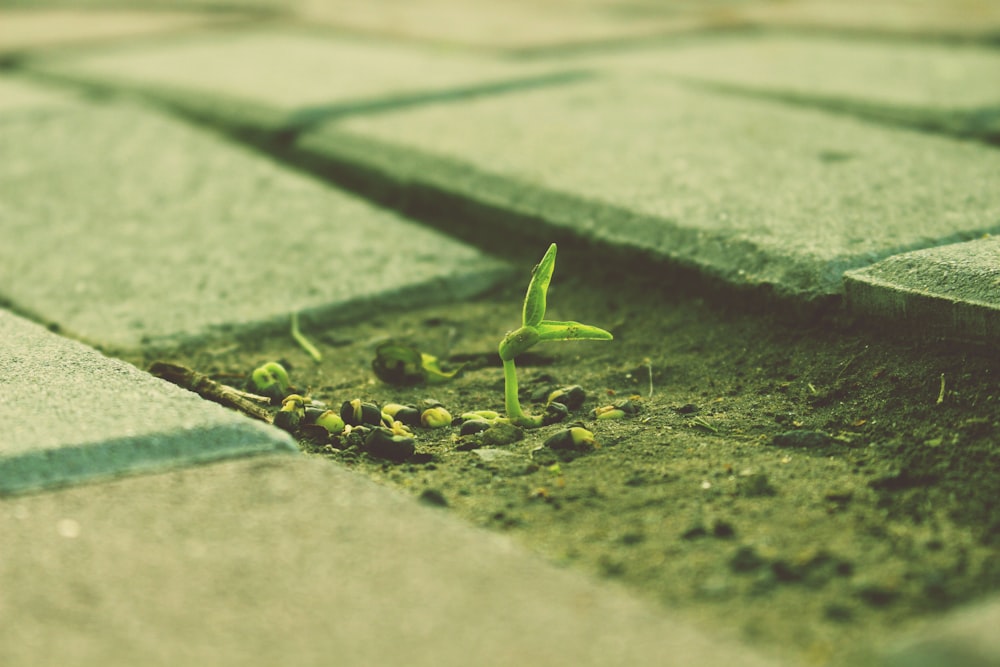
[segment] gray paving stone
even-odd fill
[[[104,348],[167,347],[188,341],[269,330],[287,332],[289,313],[301,310],[303,327],[327,326],[392,306],[465,298],[491,286],[508,272],[508,266],[473,249],[283,167],[255,153],[156,112],[138,106],[79,104],[56,113],[0,112],[0,183],[0,232],[7,241],[0,246],[0,297],[38,321],[57,324],[68,334]]]
[[[488,665],[645,665],[718,667],[777,665],[725,639],[724,632],[701,633],[662,610],[629,598],[622,590],[549,565],[519,549],[507,537],[480,530],[321,460],[296,457],[263,457],[0,501],[0,591],[0,661],[5,667],[137,665]]]
[[[135,9],[114,8],[102,9],[91,5],[85,9],[66,7],[42,7],[43,3],[34,2],[32,7],[0,7],[0,54],[66,45],[146,36],[242,20],[240,16],[232,13],[185,11],[142,11]]]
[[[907,330],[994,341],[1000,338],[1000,237],[991,237],[963,243],[895,255],[870,266],[847,272],[845,276],[845,288],[849,307],[856,313],[890,323]]]
[[[275,428],[259,424],[151,376],[125,363],[105,357],[94,350],[53,333],[0,309],[0,421],[5,425],[0,444],[0,495],[37,490],[135,472],[145,472],[233,457],[279,451],[297,452],[289,436]]]
[[[879,667],[994,667],[1000,663],[1000,636],[996,633],[1000,623],[1000,598],[994,596],[974,605],[957,610],[922,627],[919,632],[893,642],[894,646],[872,663]]]
[[[633,40],[714,27],[729,23],[729,12],[712,12],[720,2],[684,3],[626,3],[604,0],[575,0],[571,2],[534,2],[530,0],[478,0],[474,3],[458,0],[423,0],[402,3],[354,2],[350,0],[333,0],[321,3],[300,3],[296,10],[298,16],[311,22],[320,22],[349,29],[408,38],[413,38],[522,52],[583,48],[591,44],[623,43]]]
[[[700,91],[640,73],[578,82],[572,85],[332,122],[303,137],[298,145],[309,153],[358,166],[402,188],[429,188],[505,211],[529,233],[541,222],[563,231],[695,267],[737,285],[767,285],[784,295],[809,298],[842,293],[842,272],[899,252],[974,237],[998,228],[1000,154],[985,147],[869,124],[847,117],[765,101]]]
[[[830,31],[851,31],[895,35],[973,38],[987,40],[1000,34],[1000,5],[989,0],[965,0],[958,2],[951,0],[881,0],[874,2],[867,0],[841,0],[835,3],[824,0],[785,0],[781,2],[746,3],[734,9],[741,18],[763,26]]]
[[[207,34],[143,45],[63,52],[28,63],[33,71],[102,87],[139,92],[233,124],[273,129],[310,123],[325,116],[366,111],[448,97],[556,82],[573,75],[551,66],[504,61],[458,49],[323,32],[316,30],[272,28]]]
[[[983,46],[943,42],[909,41],[829,35],[793,35],[766,33],[708,38],[588,59],[595,66],[671,75],[729,89],[828,106],[886,119],[970,135],[1000,138],[1000,51]]]
[[[71,92],[52,87],[44,86],[10,77],[0,77],[0,123],[4,113],[16,111],[21,112],[25,111],[40,112],[47,109],[58,109],[64,107],[71,107],[79,102],[79,98]]]

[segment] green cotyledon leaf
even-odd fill
[[[613,335],[607,331],[594,326],[571,321],[551,321],[543,320],[534,327],[539,335],[539,341],[584,340],[613,340]]]
[[[524,327],[533,327],[543,320],[546,309],[546,296],[554,270],[557,248],[556,244],[552,243],[540,262],[532,271],[532,276],[526,294],[523,309],[523,317],[522,322]]]

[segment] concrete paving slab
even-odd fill
[[[824,0],[784,0],[780,2],[747,3],[737,9],[741,17],[760,25],[778,27],[832,31],[841,30],[889,34],[958,37],[988,40],[1000,33],[1000,5],[990,0],[869,0],[841,0],[835,3]]]
[[[332,122],[302,137],[299,146],[305,152],[364,170],[369,177],[403,188],[418,188],[486,206],[524,233],[571,234],[699,269],[735,285],[768,286],[783,295],[806,299],[842,294],[841,273],[902,251],[975,237],[998,228],[1000,154],[982,146],[869,124],[851,118],[769,102],[695,90],[641,74],[582,81],[572,85]]]
[[[994,667],[1000,663],[1000,637],[997,632],[1000,622],[1000,598],[994,596],[979,603],[957,610],[922,627],[919,632],[896,640],[893,647],[874,660],[873,664],[882,667]]]
[[[616,588],[546,564],[517,548],[506,537],[473,528],[321,460],[266,456],[0,502],[0,531],[4,535],[0,568],[0,662],[9,667],[48,664],[73,666],[110,665],[530,665],[776,665],[714,634],[705,635],[659,609],[640,603]]]
[[[898,122],[949,131],[964,135],[1000,138],[1000,51],[984,46],[943,42],[907,41],[837,35],[795,35],[766,33],[710,37],[587,59],[594,66],[670,75],[728,89],[839,109]]]
[[[353,2],[349,0],[336,0],[328,2],[300,2],[295,10],[300,19],[356,30],[409,39],[418,39],[521,52],[551,51],[617,43],[726,25],[730,14],[716,10],[723,3],[717,2],[692,4],[675,2],[651,4],[614,2],[606,0],[576,0],[538,3],[530,0],[482,0],[472,3],[461,0],[421,0],[417,2]]]
[[[120,39],[159,34],[244,20],[241,16],[230,13],[186,11],[142,11],[134,9],[116,9],[53,7],[40,7],[36,5],[30,8],[0,7],[0,54],[89,42],[106,42]]]
[[[69,107],[79,103],[79,97],[72,92],[55,87],[44,86],[10,77],[0,76],[0,122],[2,122],[3,114],[7,112],[17,111],[21,112],[30,111],[37,113],[49,109],[57,109],[63,107]]]
[[[167,347],[193,340],[287,329],[291,311],[302,311],[302,327],[327,326],[386,308],[465,298],[488,288],[507,275],[510,267],[465,245],[280,166],[258,154],[149,109],[128,105],[79,104],[72,108],[42,115],[31,112],[0,112],[0,150],[6,157],[0,164],[0,232],[9,242],[0,245],[0,298],[38,321],[57,324],[64,332],[105,348]]]
[[[151,376],[123,362],[110,359],[92,349],[53,333],[0,309],[0,421],[5,425],[0,444],[0,495],[33,491],[136,472],[145,472],[227,458],[279,451],[299,451],[286,433],[241,416]]]
[[[1000,340],[1000,237],[991,237],[963,243],[895,255],[870,266],[847,272],[845,276],[845,287],[848,304],[853,312],[909,331],[991,341]]]
[[[311,30],[270,28],[257,30],[223,32],[142,46],[70,51],[27,63],[33,71],[107,88],[133,90],[236,125],[274,129],[311,123],[327,116],[368,111],[438,99],[534,86],[558,81],[576,75],[544,65],[509,62],[441,46],[433,47]]]

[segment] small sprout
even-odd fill
[[[317,417],[314,423],[326,429],[330,435],[337,435],[343,432],[346,425],[345,422],[338,413],[333,410],[326,410]]]
[[[372,363],[373,371],[379,379],[387,383],[396,385],[437,384],[445,382],[461,371],[462,367],[448,373],[441,369],[437,358],[422,352],[414,347],[397,341],[389,341],[379,345],[376,349],[376,356]]]
[[[317,363],[322,362],[322,356],[318,349],[301,333],[299,326],[298,312],[291,313],[291,336],[306,352]]]
[[[248,391],[270,398],[273,404],[277,404],[287,395],[291,387],[288,373],[282,365],[276,362],[268,362],[255,369],[251,374],[246,387]]]
[[[400,436],[412,436],[412,433],[407,425],[402,422],[398,421],[392,421],[388,427],[391,432],[395,435]]]
[[[371,456],[396,461],[402,461],[413,455],[415,451],[415,444],[413,438],[405,436],[395,435],[390,430],[383,428],[373,428],[364,439],[363,450]]]
[[[558,403],[563,405],[570,411],[578,410],[583,404],[586,398],[586,393],[582,387],[578,385],[573,385],[554,390],[548,395],[547,404]]]
[[[360,399],[353,399],[342,404],[340,411],[340,416],[346,424],[354,426],[365,424],[374,426],[378,426],[382,424],[382,412],[375,404],[362,402]]]
[[[291,394],[282,400],[282,406],[274,419],[274,424],[287,431],[294,431],[303,420],[305,413],[305,406],[306,400],[301,396],[297,394]]]
[[[696,416],[688,422],[691,427],[698,427],[716,434],[719,432],[718,428],[701,416]]]
[[[498,351],[503,362],[504,382],[504,397],[507,409],[507,415],[513,423],[529,428],[542,426],[542,417],[532,417],[521,410],[521,403],[517,395],[517,370],[513,359],[537,343],[544,341],[577,340],[612,340],[613,336],[603,329],[577,322],[558,322],[545,319],[546,297],[556,264],[556,246],[554,242],[531,273],[531,279],[524,297],[524,305],[521,316],[521,328],[507,334],[500,343]]]
[[[477,410],[475,411],[465,412],[460,417],[461,421],[479,420],[481,421],[492,422],[502,417],[497,411],[483,410]]]
[[[617,408],[613,405],[609,405],[594,409],[591,414],[595,419],[602,420],[606,420],[621,419],[627,415],[624,410]]]
[[[428,408],[421,413],[421,424],[426,427],[431,428],[442,428],[451,425],[452,421],[452,416],[444,407],[440,406]]]
[[[382,407],[382,414],[388,416],[390,422],[395,421],[399,421],[408,426],[415,427],[420,425],[420,412],[417,408],[410,406],[393,403],[389,403]]]
[[[549,321],[544,319],[548,287],[554,270],[557,246],[553,243],[537,266],[533,269],[522,310],[522,326],[504,337],[499,346],[498,351],[503,364],[505,383],[505,401],[508,418],[515,424],[526,427],[537,427],[543,424],[542,417],[531,417],[522,411],[518,396],[515,357],[539,342],[548,341],[593,340],[612,340],[612,334],[600,328],[571,321]]]
[[[595,409],[590,413],[593,418],[606,420],[611,419],[620,419],[629,416],[638,414],[641,410],[641,406],[637,401],[630,398],[625,400],[618,401],[610,405],[602,406]]]

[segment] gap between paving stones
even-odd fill
[[[953,111],[946,114],[930,115],[921,110],[890,106],[883,104],[810,93],[757,89],[747,86],[706,81],[692,77],[676,76],[676,80],[695,88],[754,99],[769,100],[809,109],[816,109],[859,119],[893,128],[906,128],[921,132],[983,143],[989,146],[1000,146],[1000,107],[986,107]]]

